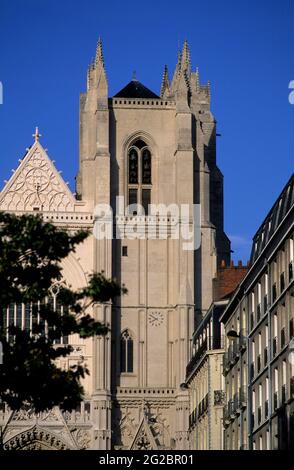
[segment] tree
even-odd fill
[[[0,400],[7,403],[11,409],[18,409],[27,404],[33,406],[36,412],[43,411],[58,405],[64,410],[72,410],[82,401],[84,391],[80,381],[89,371],[82,361],[67,370],[60,369],[55,362],[58,358],[68,356],[72,350],[71,345],[60,345],[59,339],[75,333],[84,338],[107,334],[108,326],[95,321],[86,311],[94,303],[107,302],[126,292],[125,287],[120,287],[116,281],[106,279],[102,273],[94,273],[90,278],[87,286],[75,292],[69,287],[61,286],[58,293],[58,301],[63,306],[62,312],[47,301],[50,290],[54,289],[55,284],[62,279],[61,270],[61,261],[74,251],[76,246],[84,241],[89,234],[84,231],[71,234],[43,221],[41,217],[30,215],[18,216],[1,212],[0,217],[0,297],[1,315],[0,338],[3,350],[3,363],[0,367]],[[33,320],[29,329],[17,324],[6,325],[4,321],[4,315],[10,305],[25,304],[29,308]]]

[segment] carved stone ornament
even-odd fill
[[[0,209],[14,211],[73,211],[75,201],[73,196],[44,150],[37,141],[30,150],[0,194]]]

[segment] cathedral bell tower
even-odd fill
[[[77,180],[77,195],[93,213],[98,204],[111,205],[116,228],[118,224],[121,232],[115,232],[113,239],[107,238],[93,241],[94,269],[116,278],[128,288],[128,294],[112,304],[97,305],[95,311],[96,318],[110,325],[110,332],[106,337],[94,339],[92,411],[94,448],[105,449],[188,449],[188,424],[189,412],[188,393],[184,386],[187,364],[191,356],[191,341],[196,319],[204,315],[212,302],[212,282],[221,260],[230,261],[230,243],[223,230],[223,177],[216,163],[216,122],[210,110],[210,85],[201,85],[198,70],[192,71],[189,47],[186,40],[179,55],[173,77],[170,82],[167,66],[164,71],[159,95],[150,90],[135,78],[111,98],[108,94],[108,86],[101,43],[99,39],[95,61],[88,69],[87,92],[81,95],[80,108],[80,168]],[[201,243],[197,249],[186,250],[182,226],[190,232],[193,227],[193,204],[201,205],[200,225]],[[117,212],[116,197],[124,198],[124,211]],[[189,208],[188,214],[172,212],[183,205]],[[135,227],[132,237],[125,235],[130,227]],[[96,223],[102,223],[97,216]]]

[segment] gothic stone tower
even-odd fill
[[[212,300],[212,281],[221,260],[230,261],[230,243],[223,230],[223,177],[216,164],[216,123],[210,111],[210,85],[200,85],[198,70],[194,73],[191,68],[189,48],[186,41],[179,56],[171,83],[165,66],[160,97],[134,79],[113,97],[109,98],[101,41],[98,41],[95,61],[88,70],[87,91],[80,96],[80,169],[77,178],[77,194],[91,212],[99,204],[111,205],[116,216],[116,196],[123,196],[132,209],[119,215],[119,223],[124,227],[142,217],[138,204],[146,208],[145,221],[149,218],[148,204],[178,204],[201,204],[201,247],[194,251],[183,250],[183,239],[174,239],[171,235],[171,217],[154,218],[154,232],[165,228],[168,235],[164,238],[102,239],[94,241],[94,268],[120,280],[129,291],[117,304],[96,306],[95,316],[111,325],[109,336],[95,340],[93,364],[94,371],[92,419],[94,434],[93,448],[156,449],[173,448],[184,449],[188,447],[188,395],[183,383],[185,379],[185,369],[190,357],[190,341],[197,317],[205,314]],[[185,223],[190,227],[192,222],[191,213]],[[174,223],[183,223],[180,216]],[[96,224],[102,223],[97,215]]]

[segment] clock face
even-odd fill
[[[150,312],[148,316],[148,320],[150,324],[150,325],[155,326],[160,326],[158,325],[162,324],[163,320],[164,317],[162,312],[154,311],[155,312]]]

